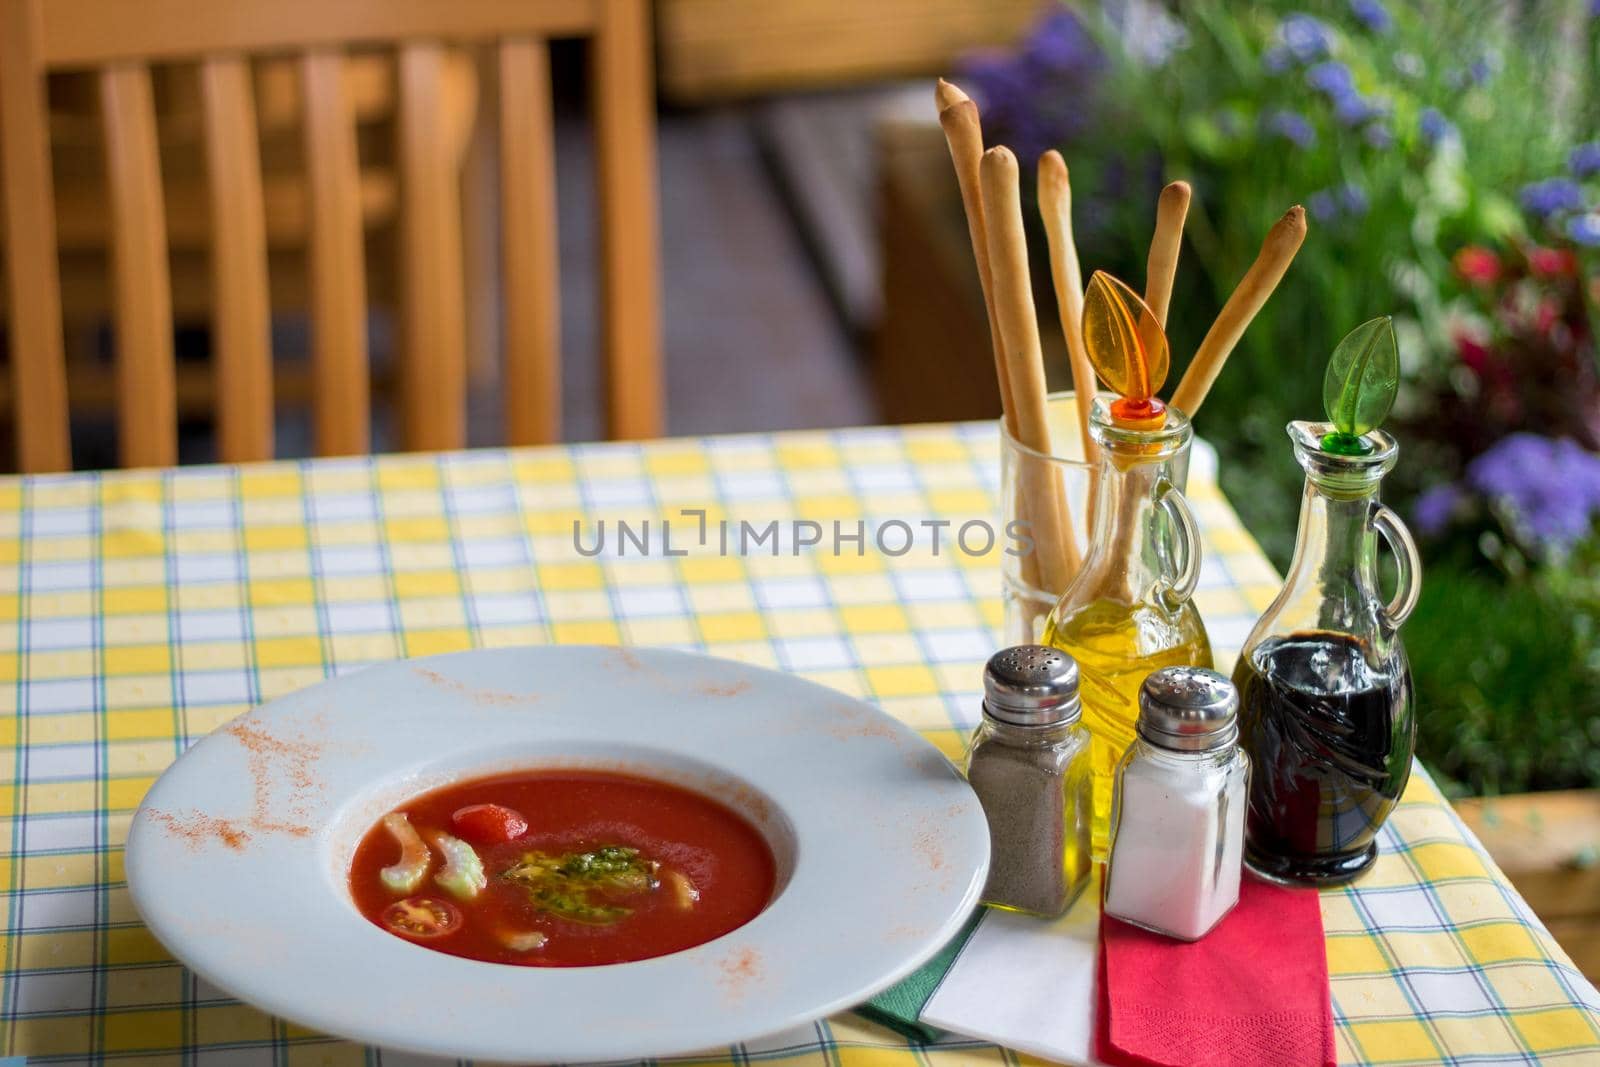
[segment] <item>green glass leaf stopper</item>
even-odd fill
[[[1322,446],[1326,451],[1344,455],[1362,455],[1371,451],[1372,445],[1363,439],[1363,435],[1378,427],[1391,409],[1398,391],[1399,377],[1398,350],[1392,320],[1389,316],[1381,316],[1361,324],[1344,337],[1333,352],[1326,373],[1323,392],[1325,414],[1335,429],[1323,436]]]

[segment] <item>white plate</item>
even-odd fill
[[[152,787],[129,832],[125,867],[134,904],[159,941],[200,976],[248,1003],[313,1029],[384,1047],[491,1060],[576,1060],[668,1055],[754,1038],[852,1006],[916,969],[954,934],[976,903],[988,866],[988,831],[976,797],[944,757],[914,732],[864,703],[795,677],[744,665],[668,651],[561,646],[477,651],[373,666],[261,706],[196,744]],[[771,906],[745,926],[697,948],[640,962],[584,968],[513,967],[444,955],[394,937],[362,918],[348,895],[346,878],[355,845],[379,816],[417,794],[467,776],[544,766],[587,766],[630,771],[694,788],[741,811],[765,834],[778,860],[778,889]]]

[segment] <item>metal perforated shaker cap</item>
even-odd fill
[[[1239,704],[1237,692],[1230,680],[1217,672],[1201,668],[1184,666],[1164,668],[1147,676],[1140,689],[1138,732],[1146,741],[1173,751],[1210,751],[1232,745],[1238,737],[1237,715]]]
[[[1078,665],[1070,655],[1043,645],[1020,645],[999,651],[990,658],[984,671],[985,713],[1005,723],[1024,726],[1056,725],[1076,720],[1081,712]]]

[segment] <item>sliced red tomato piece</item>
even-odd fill
[[[469,841],[480,844],[496,844],[514,840],[526,834],[530,825],[518,811],[495,803],[469,805],[456,810],[452,816],[452,822],[459,836]]]
[[[463,920],[461,911],[448,901],[430,897],[410,897],[392,904],[381,914],[385,925],[394,932],[414,939],[432,939],[452,933],[461,926]]]

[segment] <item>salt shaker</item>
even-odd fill
[[[967,776],[985,811],[991,835],[991,864],[982,902],[998,908],[1054,917],[1065,912],[1087,882],[1090,866],[1089,833],[1092,790],[1087,733],[1079,724],[1078,666],[1071,656],[1044,645],[1022,645],[997,652],[985,666],[983,720],[973,736],[966,758]]]
[[[1140,688],[1137,736],[1117,767],[1112,816],[1112,836],[1104,911],[1126,922],[1185,941],[1198,940],[1217,924],[1238,902],[1250,768],[1248,758],[1238,745],[1238,695],[1232,684],[1220,674],[1196,667],[1171,667],[1149,674]]]

